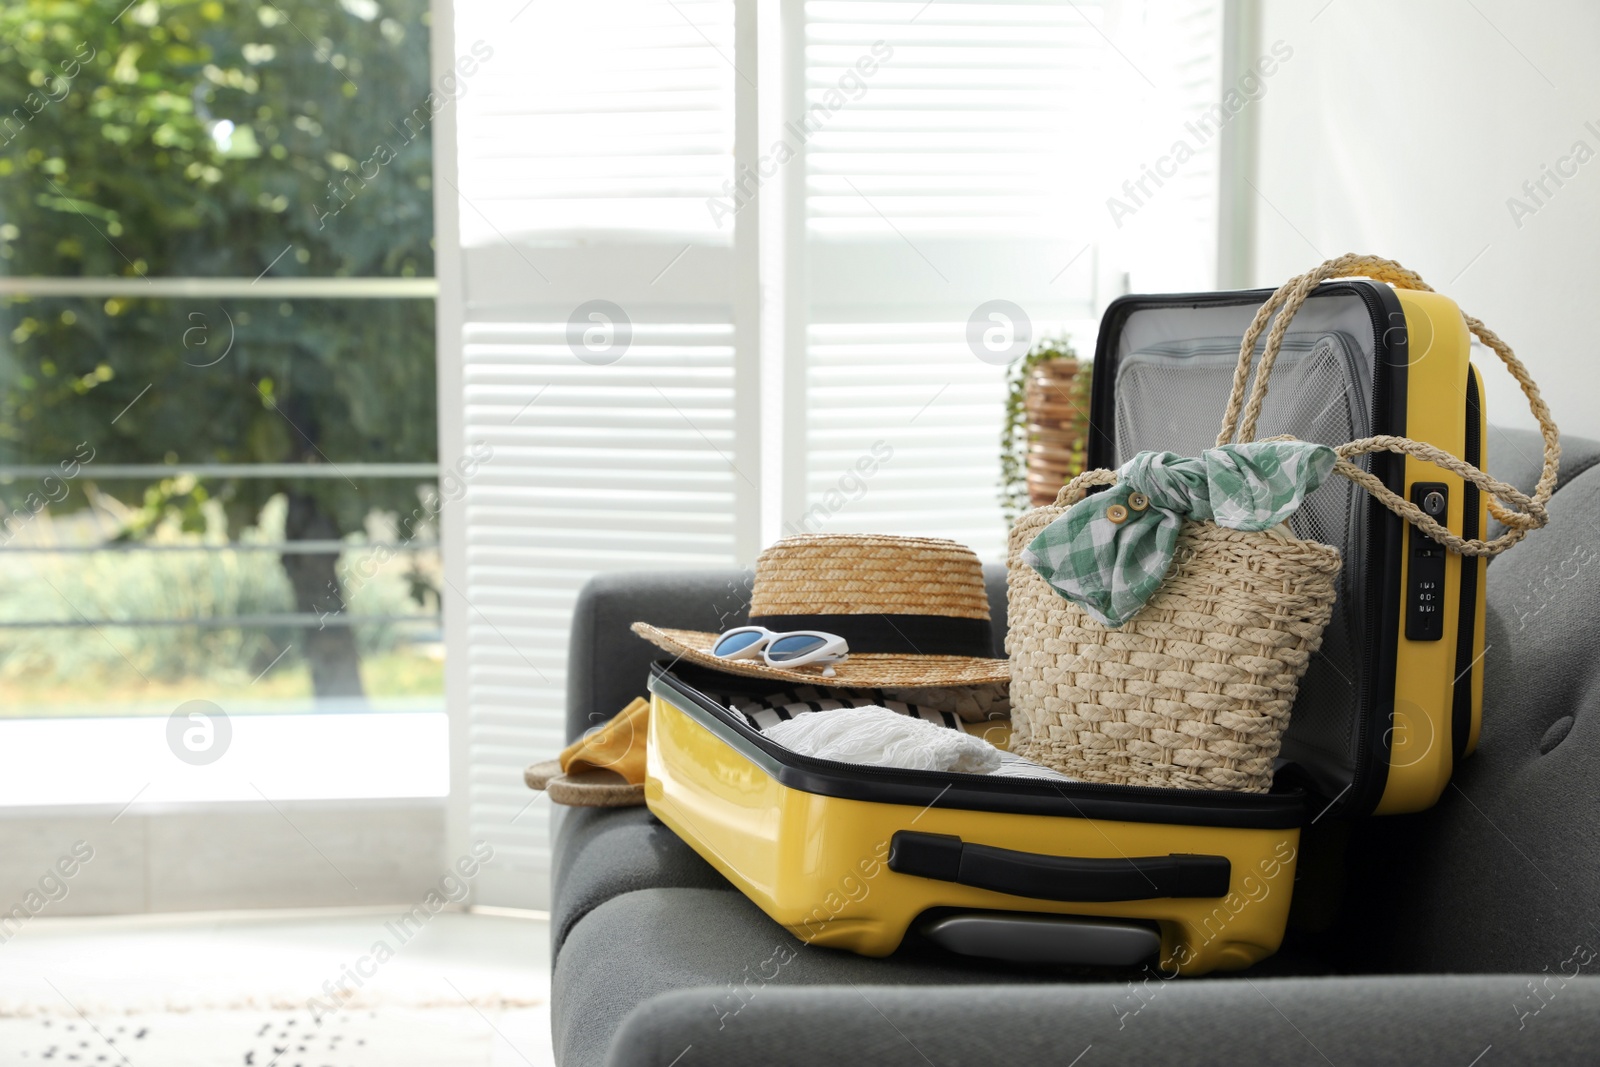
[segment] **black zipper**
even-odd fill
[[[1473,678],[1478,667],[1474,651],[1476,641],[1475,626],[1481,563],[1477,556],[1461,556],[1460,563],[1458,622],[1458,640],[1452,698],[1452,754],[1456,764],[1463,759],[1471,728]],[[1465,461],[1477,467],[1482,467],[1482,403],[1476,369],[1469,362],[1467,375]],[[1465,482],[1463,492],[1463,537],[1470,540],[1481,536],[1479,524],[1479,488],[1470,482]]]
[[[1169,821],[1137,810],[1137,802],[1164,801],[1163,807],[1181,805],[1189,817],[1170,820],[1187,823],[1212,821],[1195,818],[1200,808],[1221,819],[1231,813],[1245,819],[1236,825],[1286,827],[1300,825],[1305,805],[1302,791],[1254,794],[1050,780],[878,767],[823,759],[798,754],[767,739],[741,716],[676,676],[678,670],[658,661],[651,667],[649,689],[689,702],[714,720],[724,734],[730,731],[748,748],[758,749],[771,772],[781,768],[813,776],[784,783],[816,793],[817,779],[825,778],[908,787],[918,790],[922,801],[938,799],[959,788],[970,795],[977,791],[1054,801],[1054,814],[1084,814],[1080,811],[1062,811],[1061,800],[1075,810],[1074,800],[1128,802],[1128,811],[1121,816],[1132,821]],[[957,800],[948,807],[967,807]]]

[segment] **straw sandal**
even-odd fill
[[[525,769],[524,780],[531,789],[545,791],[553,802],[571,806],[614,807],[638,806],[645,804],[645,739],[648,722],[649,703],[642,698],[636,698],[604,726],[570,745],[557,759],[534,763]]]
[[[620,773],[604,768],[596,768],[569,774],[562,771],[559,760],[547,760],[526,767],[524,778],[530,788],[547,792],[553,802],[571,806],[615,807],[638,806],[644,803],[644,785],[629,783]]]

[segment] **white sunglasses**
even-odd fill
[[[760,626],[747,626],[733,629],[721,634],[711,650],[712,655],[729,660],[747,660],[762,658],[769,667],[785,669],[808,665],[824,664],[824,677],[835,676],[833,665],[849,657],[848,643],[842,637],[821,631],[801,631],[775,632]]]

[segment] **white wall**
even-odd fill
[[[1600,438],[1600,355],[1594,311],[1600,280],[1600,70],[1592,52],[1600,36],[1600,5],[1590,0],[1555,0],[1535,6],[1513,0],[1332,0],[1262,3],[1260,41],[1286,41],[1295,50],[1260,102],[1256,232],[1251,276],[1257,285],[1274,285],[1328,257],[1352,251],[1377,253],[1403,262],[1498,332],[1528,364],[1565,433]],[[1481,357],[1492,423],[1533,426],[1516,385],[1486,350]],[[1536,203],[1521,189],[1547,166],[1577,172]],[[1514,196],[1535,211],[1515,220],[1507,202]],[[1581,141],[1587,161],[1562,163]]]

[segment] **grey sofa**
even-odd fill
[[[1304,836],[1294,911],[1283,951],[1247,972],[1192,980],[1074,974],[965,960],[914,943],[882,961],[802,944],[774,923],[644,809],[559,811],[552,920],[554,1050],[564,1065],[935,1064],[941,1067],[982,1064],[1403,1064],[1600,1063],[1600,949],[1600,470],[1600,444],[1568,439],[1550,525],[1489,568],[1485,709],[1481,745],[1436,808],[1421,815],[1312,826]],[[574,736],[640,695],[653,649],[627,631],[633,619],[704,631],[734,624],[748,574],[705,572],[610,575],[592,581],[582,595],[572,633],[567,729]],[[1488,435],[1491,470],[1526,489],[1537,477],[1541,448],[1532,433],[1497,430]],[[997,620],[1004,620],[1003,573],[989,568],[990,593]],[[781,950],[794,956],[769,982],[763,964]]]

